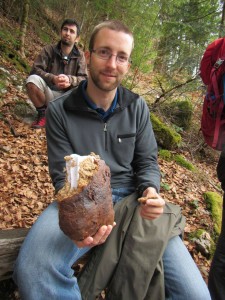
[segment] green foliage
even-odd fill
[[[158,70],[162,73],[170,73],[179,70],[179,73],[188,72],[185,74],[193,75],[193,71],[198,72],[199,61],[210,37],[212,40],[218,37],[218,25],[220,24],[221,10],[220,4],[218,0],[204,1],[199,0],[183,1],[162,0],[160,9],[158,22],[161,23],[159,36],[157,47],[157,57],[154,69]]]
[[[203,195],[206,202],[207,206],[210,211],[211,212],[214,225],[214,230],[217,237],[219,235],[221,230],[222,214],[222,203],[223,201],[222,196],[215,192],[207,192]]]
[[[176,132],[161,121],[155,114],[151,113],[151,120],[153,128],[156,138],[158,145],[162,146],[165,149],[171,150],[179,147],[179,145],[181,142],[181,136]]]
[[[174,155],[174,159],[176,162],[176,163],[185,168],[191,171],[195,171],[195,166],[194,168],[193,164],[186,160],[186,158],[182,155],[176,154],[178,155]]]

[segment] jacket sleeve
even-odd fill
[[[76,76],[72,75],[68,75],[70,79],[71,85],[73,87],[77,86],[81,81],[87,79],[87,69],[85,57],[83,52],[80,52],[80,58],[78,60],[77,72]]]
[[[47,149],[49,169],[49,173],[53,183],[56,193],[64,186],[65,178],[66,174],[65,173],[65,162],[64,157],[73,153],[75,153],[68,139],[66,132],[64,128],[64,124],[62,116],[63,114],[63,106],[58,103],[50,102],[46,111],[46,129],[47,145]]]
[[[158,164],[158,149],[150,118],[149,110],[147,105],[145,101],[141,98],[141,104],[137,113],[138,129],[136,139],[134,156],[133,163],[133,167],[135,172],[136,178],[136,188],[141,196],[143,192],[147,187],[154,187],[159,193],[160,185],[160,172]]]
[[[52,80],[54,76],[54,75],[48,72],[48,70],[53,60],[54,51],[52,46],[51,45],[47,45],[49,46],[44,47],[40,53],[36,58],[34,62],[31,70],[30,75],[34,74],[39,75],[42,79],[46,81],[46,82],[50,87],[53,83]]]
[[[221,152],[217,167],[217,172],[218,178],[222,185],[222,188],[225,192],[225,150],[224,148],[222,152]]]

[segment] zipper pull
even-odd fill
[[[104,132],[107,132],[107,123],[105,123],[104,126]]]

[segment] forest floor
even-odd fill
[[[30,126],[31,121],[34,116],[34,110],[29,106],[25,105],[29,101],[24,89],[24,81],[27,74],[19,73],[15,66],[4,60],[0,69],[0,74],[4,71],[7,83],[5,88],[0,90],[0,165],[1,172],[0,177],[0,230],[7,230],[26,227],[29,229],[46,206],[54,200],[54,193],[48,170],[48,166],[45,131],[44,129],[33,130]],[[193,158],[189,151],[181,153],[196,166],[197,172],[190,171],[185,168],[180,166],[173,161],[166,161],[159,157],[159,164],[162,176],[161,194],[165,199],[181,206],[186,219],[186,225],[184,235],[184,243],[201,271],[203,278],[207,281],[211,261],[211,257],[205,257],[197,248],[195,242],[190,240],[189,234],[199,229],[203,229],[212,234],[213,232],[213,223],[212,218],[204,200],[203,194],[207,191],[214,191],[222,195],[219,183],[216,176],[216,166],[218,158],[218,153],[207,150],[205,157],[200,160]],[[11,279],[0,283],[0,299],[19,299],[17,290]],[[29,61],[32,62],[35,55],[40,48],[40,43],[34,52],[32,48],[32,43],[27,43],[27,53],[29,53]]]

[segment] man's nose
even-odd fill
[[[107,65],[112,67],[115,68],[117,67],[117,56],[112,54],[107,60]]]

